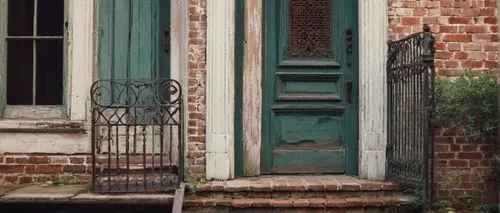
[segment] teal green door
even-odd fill
[[[103,0],[98,1],[99,13],[98,12],[99,22],[98,36],[99,42],[99,70],[101,79],[153,79],[161,77],[170,77],[170,0]]]
[[[356,18],[357,5],[355,0],[275,0],[265,1],[265,30],[263,86],[263,129],[262,170],[264,174],[277,173],[342,173],[355,174],[357,170],[357,90],[358,86],[357,75]]]

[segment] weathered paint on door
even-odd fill
[[[262,170],[263,174],[276,173],[346,173],[353,174],[357,172],[357,76],[356,21],[357,2],[352,0],[277,0],[275,1],[265,1],[265,34],[264,57],[265,63],[263,85],[263,129]],[[352,35],[352,46],[348,45],[346,31],[350,27]]]
[[[159,77],[169,77],[170,59],[169,51],[170,35],[170,0],[103,0],[98,2],[99,6],[99,67],[101,79],[151,79]]]

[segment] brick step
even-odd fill
[[[378,196],[397,195],[403,195],[402,189],[398,184],[390,182],[382,182],[363,180],[354,177],[344,176],[309,176],[305,177],[295,176],[287,176],[290,178],[284,178],[280,176],[276,178],[238,179],[229,181],[214,181],[194,186],[189,184],[188,188],[198,196],[209,196],[230,197],[236,198],[241,196],[258,198],[278,196],[279,197],[287,196],[302,197],[318,197],[323,198],[327,196],[342,197]]]
[[[358,212],[384,212],[391,213],[410,212],[411,208],[410,204],[414,198],[410,196],[386,196],[382,197],[350,198],[290,198],[286,199],[282,198],[256,198],[252,199],[244,198],[239,199],[211,198],[187,197],[184,201],[184,212],[195,212],[206,211],[209,209],[214,209],[214,212]]]
[[[394,209],[406,208],[413,197],[405,195],[402,187],[395,183],[363,180],[358,178],[342,175],[322,175],[320,176],[265,176],[257,178],[244,178],[227,181],[216,181],[195,185],[189,185],[185,205],[189,209],[204,208],[208,207],[219,209],[261,210],[268,208],[274,209],[278,208],[286,212],[299,209],[314,209],[320,212],[330,212],[325,209],[329,209],[337,213],[339,209],[346,210],[341,212],[347,212],[361,209],[363,211],[372,209],[376,212],[380,210]],[[407,212],[399,210],[393,212]]]

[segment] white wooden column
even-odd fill
[[[67,67],[68,83],[67,82],[68,88],[67,94],[68,100],[67,104],[69,117],[72,120],[85,120],[90,103],[88,93],[93,80],[94,56],[94,39],[95,35],[94,26],[94,0],[84,1],[73,0],[68,2],[68,17],[70,25],[68,31],[68,42],[67,59],[68,63]]]
[[[387,124],[386,101],[387,99],[385,61],[386,61],[386,43],[388,39],[388,5],[387,0],[360,0],[359,3],[359,57],[360,90],[359,129],[360,138],[359,147],[360,154],[359,165],[359,175],[363,178],[378,180],[383,180],[385,177],[386,159],[386,144]]]
[[[207,44],[206,107],[206,179],[211,179],[226,180],[234,177],[234,71],[234,47],[235,1],[207,0]]]

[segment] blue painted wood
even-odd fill
[[[169,76],[169,61],[170,57],[169,53],[164,50],[160,42],[171,42],[163,39],[163,30],[169,30],[170,22],[170,1],[162,0],[152,0],[148,1],[140,0],[109,0],[105,1],[99,1],[99,24],[100,28],[99,41],[99,75],[101,79],[149,79]]]

